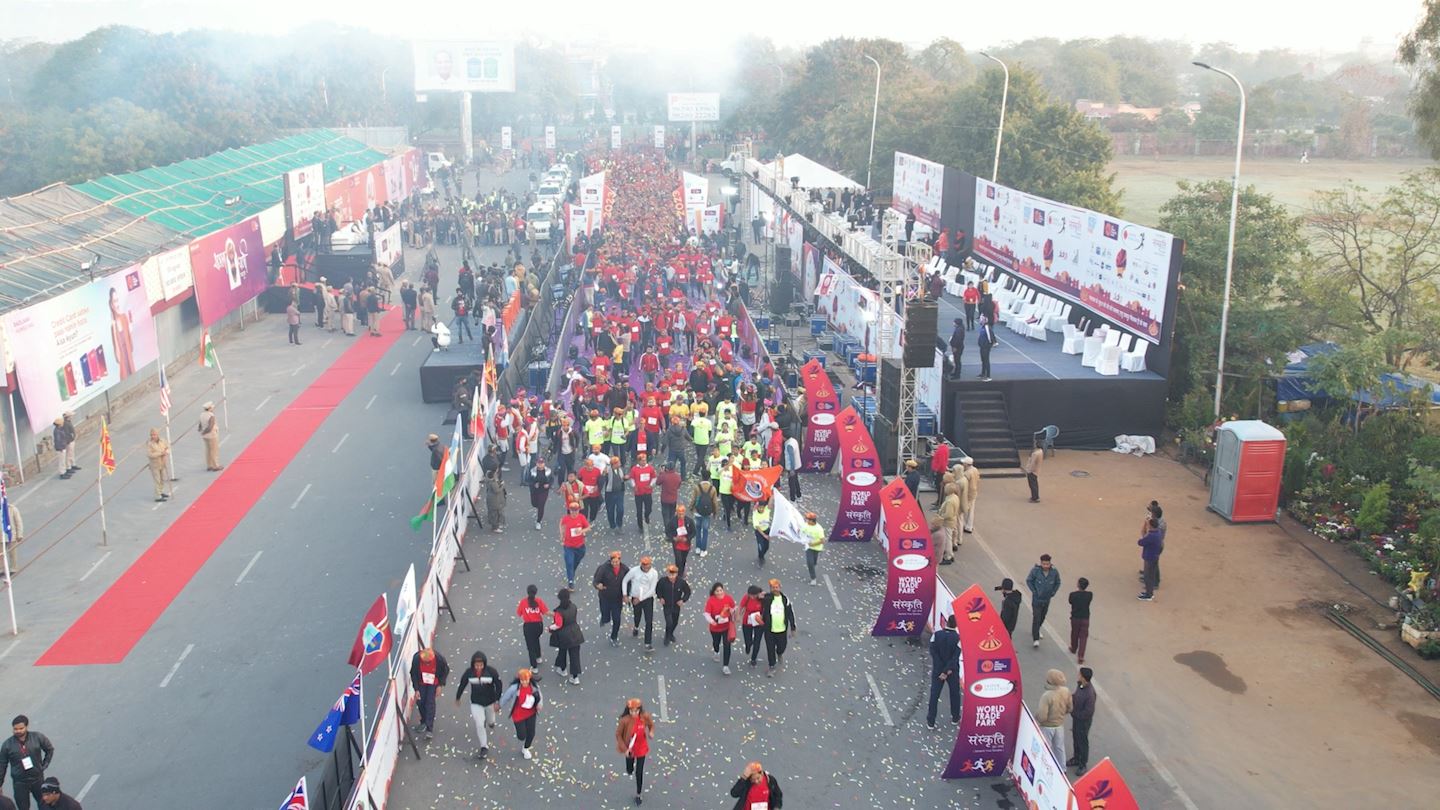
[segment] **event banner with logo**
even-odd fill
[[[703,175],[698,175],[687,172],[682,172],[682,187],[687,210],[705,207],[708,203],[709,197],[709,182]]]
[[[315,215],[323,213],[326,208],[326,197],[322,163],[287,171],[284,176],[284,193],[286,216],[294,238],[299,239],[309,235],[312,229],[312,220]]]
[[[267,289],[266,262],[258,217],[252,217],[230,227],[193,241],[189,246],[190,262],[202,325],[209,327]]]
[[[653,142],[655,147],[661,149],[665,148],[666,142],[666,129],[664,125],[654,125],[654,138]]]
[[[342,224],[362,220],[366,214],[378,205],[387,202],[385,194],[387,186],[381,165],[378,164],[326,185],[326,199],[331,210],[338,210]]]
[[[1075,782],[1072,787],[1074,796],[1082,810],[1138,810],[1138,804],[1130,790],[1109,757],[1103,759]]]
[[[807,420],[805,440],[802,456],[802,472],[829,472],[837,459],[838,439],[836,432],[836,416],[839,410],[838,397],[821,363],[812,359],[801,368],[801,377],[806,396]]]
[[[1036,810],[1070,810],[1071,789],[1062,763],[1058,762],[1049,747],[1028,707],[1021,706],[1022,715],[1017,729],[1015,752],[1010,763],[1012,775],[1027,807]]]
[[[509,150],[513,148],[513,129],[509,126],[502,126],[500,134],[500,148],[504,150]]]
[[[622,147],[622,128],[616,124],[611,127],[610,139],[611,141],[611,148],[617,150]]]
[[[152,312],[166,307],[160,305],[176,301],[191,289],[193,282],[187,247],[180,247],[148,258],[142,263],[142,277]]]
[[[9,351],[16,360],[16,373],[27,415],[37,434],[66,411],[74,410],[156,360],[158,348],[155,328],[139,265],[134,265],[81,287],[6,315],[4,323]]]
[[[945,779],[997,777],[1009,763],[1015,750],[1017,729],[1022,711],[1022,696],[1019,666],[1010,637],[989,599],[979,585],[972,585],[952,602],[960,641],[965,692],[960,729],[952,754],[942,775]]]
[[[836,416],[836,426],[840,449],[842,486],[839,511],[830,535],[830,541],[855,541],[866,542],[872,539],[880,516],[879,492],[883,483],[878,453],[870,433],[853,406],[847,406]]]
[[[973,250],[978,256],[1084,306],[1158,344],[1162,334],[1175,238],[1170,234],[1083,209],[1045,199],[981,180],[977,181]]]
[[[884,515],[882,529],[888,554],[887,585],[884,600],[872,631],[874,636],[912,636],[920,634],[927,623],[936,594],[936,573],[933,541],[923,511],[901,478],[896,478],[878,492]]]
[[[899,212],[902,220],[913,211],[917,221],[934,230],[940,228],[945,166],[911,155],[896,151],[894,160],[892,209]]]
[[[545,148],[553,150],[557,148],[556,128],[552,125],[547,125],[544,130]]]
[[[880,325],[878,321],[882,301],[878,293],[864,286],[829,258],[824,257],[825,272],[816,287],[816,306],[819,313],[823,314],[836,333],[858,340],[866,353],[875,353],[879,342]]]

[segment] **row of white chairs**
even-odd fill
[[[1100,375],[1117,376],[1121,370],[1138,373],[1146,370],[1145,364],[1148,342],[1131,332],[1105,324],[1093,328],[1086,318],[1078,324],[1066,324],[1062,351],[1067,354],[1080,354],[1082,366],[1094,368]]]

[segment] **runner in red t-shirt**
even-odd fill
[[[651,517],[653,496],[652,496],[657,474],[654,468],[648,461],[647,453],[642,452],[637,454],[636,464],[630,470],[629,477],[633,483],[636,520],[641,535],[643,538],[645,524],[653,521]]]
[[[579,510],[579,505],[572,502],[567,505],[567,513],[560,521],[560,529],[566,577],[569,587],[574,588],[575,572],[585,554],[585,539],[590,527],[590,521]],[[598,481],[598,469],[592,466],[589,469],[595,472]],[[584,480],[584,470],[582,470],[582,480]]]

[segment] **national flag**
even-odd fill
[[[100,464],[107,474],[113,474],[116,468],[116,461],[114,455],[107,423],[102,417],[102,428],[100,438]]]
[[[776,490],[772,497],[772,505],[773,511],[769,535],[773,538],[780,538],[807,545],[808,540],[802,532],[805,522],[802,514],[797,507],[782,494]]]
[[[10,506],[8,500],[8,492],[4,482],[3,477],[0,477],[0,534],[3,538],[5,543],[13,542],[13,529],[10,512]]]
[[[219,369],[220,365],[218,358],[213,342],[210,337],[207,329],[202,336],[202,342],[200,348],[200,363],[203,367]]]
[[[747,502],[765,501],[770,497],[782,471],[780,465],[751,470],[744,470],[737,466],[732,468],[732,491],[736,500]]]
[[[350,665],[359,669],[362,675],[373,671],[381,662],[385,661],[390,650],[392,639],[388,619],[388,598],[382,593],[367,612],[348,659]]]
[[[361,675],[357,673],[351,683],[333,705],[308,742],[310,746],[324,753],[333,752],[336,736],[340,727],[358,723],[360,719],[361,685]]]
[[[287,799],[280,805],[280,810],[308,810],[308,802],[306,784],[306,778],[302,776],[294,789]]]
[[[172,405],[170,388],[168,384],[168,379],[162,363],[158,374],[160,382],[159,390],[160,404],[160,413],[162,417],[168,418]]]
[[[457,418],[451,443],[443,452],[441,465],[437,471],[432,493],[423,506],[421,513],[411,518],[412,530],[418,531],[424,522],[435,519],[434,511],[438,503],[446,498],[454,487],[459,459],[462,434],[462,425]]]
[[[394,634],[398,634],[402,639],[402,646],[407,626],[415,611],[417,603],[417,592],[415,566],[411,563],[397,597],[397,606],[395,611]]]

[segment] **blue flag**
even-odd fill
[[[310,746],[322,752],[329,753],[333,751],[336,736],[340,727],[358,723],[360,719],[361,701],[361,677],[358,671],[352,682],[345,690],[329,711],[326,717],[307,741]]]

